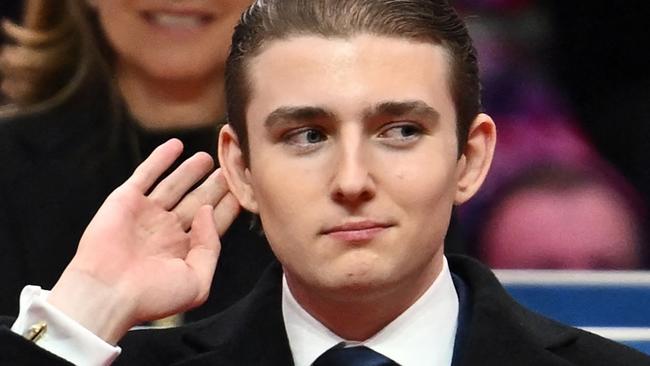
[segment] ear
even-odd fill
[[[468,139],[458,163],[457,189],[455,199],[455,204],[458,205],[463,203],[472,197],[478,190],[482,184],[488,172],[491,165],[496,143],[496,128],[494,122],[491,117],[485,114],[481,113],[473,121],[468,134]]]
[[[232,128],[227,124],[222,127],[219,135],[218,154],[219,163],[230,190],[235,196],[242,207],[254,213],[258,213],[258,206],[253,193],[251,182],[250,171],[244,159],[242,150],[236,134]]]

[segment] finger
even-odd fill
[[[150,199],[159,204],[164,208],[168,210],[174,207],[191,188],[212,169],[214,162],[210,155],[204,152],[199,152],[194,155],[185,161],[168,176],[163,179],[153,190],[149,195]]]
[[[185,262],[194,272],[199,283],[198,289],[199,289],[194,305],[198,305],[206,300],[208,296],[221,247],[215,224],[212,215],[212,206],[206,205],[200,208],[192,223],[190,251],[188,253]]]
[[[221,201],[229,190],[227,183],[220,169],[217,169],[197,188],[185,196],[176,206],[173,210],[181,221],[182,226],[186,231],[190,227],[193,219],[199,207],[206,205],[214,206]]]
[[[134,171],[130,178],[124,184],[135,186],[138,191],[143,193],[147,192],[150,188],[157,180],[173,163],[180,155],[183,149],[183,145],[181,141],[177,139],[171,139],[156,148]]]
[[[220,237],[224,235],[227,230],[240,212],[241,207],[238,200],[236,198],[229,190],[227,193],[215,207],[213,214],[217,232]]]

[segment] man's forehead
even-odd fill
[[[257,56],[248,64],[249,106],[265,104],[266,113],[270,113],[280,106],[305,106],[332,107],[353,102],[356,110],[382,104],[386,102],[423,101],[435,110],[445,114],[445,108],[440,108],[440,104],[450,103],[448,55],[444,48],[436,44],[417,41],[406,38],[361,34],[353,37],[326,37],[310,35],[302,35],[269,42]]]
[[[401,44],[404,48],[409,45],[431,48],[441,52],[448,61],[450,60],[450,55],[446,47],[439,43],[432,40],[418,39],[411,37],[403,37],[396,35],[392,35],[374,34],[366,32],[360,32],[348,35],[336,35],[302,34],[291,35],[280,38],[274,38],[264,42],[254,56],[250,58],[249,65],[254,65],[262,58],[269,57],[269,50],[276,51],[272,57],[280,57],[282,52],[294,52],[297,50],[310,50],[317,53],[319,46],[321,47],[326,43],[337,43],[340,45],[348,45],[347,49],[351,52],[358,52],[361,45],[369,41],[376,40],[375,44],[383,44],[390,45],[392,49]],[[356,42],[360,40],[365,42]],[[281,53],[277,56],[275,53]]]

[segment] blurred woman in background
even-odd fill
[[[68,0],[63,3],[44,0],[26,0],[23,25],[5,21],[2,26],[10,41],[0,54],[1,86],[7,102],[0,112],[0,291],[12,295],[0,299],[0,313],[17,314],[19,291],[28,283],[38,283],[50,288],[73,256],[82,231],[107,195],[131,174],[133,169],[158,145],[172,137],[180,138],[185,144],[184,159],[201,150],[215,156],[218,129],[224,120],[224,68],[233,28],[250,0],[127,0],[101,1]],[[204,306],[185,315],[189,321],[223,308],[248,292],[272,256],[263,237],[249,228],[250,217],[240,216],[222,239],[222,252],[212,288],[219,296],[211,297]]]

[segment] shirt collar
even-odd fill
[[[451,365],[459,308],[458,299],[446,259],[443,259],[443,267],[437,278],[419,299],[404,312],[379,332],[361,344],[381,353],[402,365]],[[348,342],[335,334],[304,310],[290,292],[285,278],[283,275],[282,302],[282,310],[289,343],[296,366],[307,366],[328,349],[341,342],[352,344],[360,344],[356,342]]]

